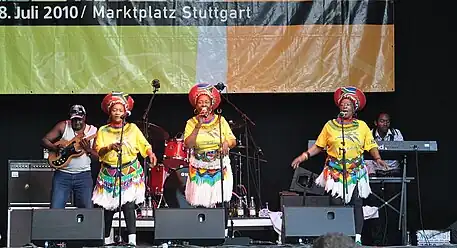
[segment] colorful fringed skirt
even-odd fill
[[[117,175],[118,171],[117,167],[112,167],[106,164],[102,163],[93,193],[92,200],[94,203],[108,210],[116,210],[119,206],[119,178]],[[121,204],[123,205],[128,202],[133,202],[137,204],[143,203],[145,199],[145,191],[144,174],[143,169],[138,160],[135,160],[122,166],[121,171],[122,192],[121,193]]]
[[[193,206],[201,206],[209,208],[215,207],[217,203],[222,203],[221,175],[223,174],[224,196],[224,201],[227,202],[231,200],[233,188],[233,176],[229,156],[225,156],[222,158],[223,166],[223,173],[221,173],[220,159],[216,152],[207,152],[203,154],[195,154],[190,157],[189,170],[185,192],[186,200]]]
[[[371,192],[371,189],[369,183],[369,176],[362,156],[351,159],[346,159],[346,183],[347,191],[345,202],[349,203],[351,200],[353,192],[356,186],[358,187],[359,196],[362,198],[367,198]],[[334,197],[343,199],[343,161],[333,157],[328,156],[326,160],[325,166],[322,172],[316,180],[316,184],[325,188],[325,191],[330,193]]]

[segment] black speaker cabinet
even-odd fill
[[[9,160],[8,173],[8,205],[11,207],[27,207],[50,206],[52,183],[54,169],[49,166],[46,160]],[[66,206],[72,206],[73,198],[71,194]]]
[[[304,206],[311,207],[326,207],[330,206],[330,196],[326,195],[322,196],[318,196],[306,195],[304,198]]]
[[[295,169],[294,173],[289,189],[290,191],[295,192],[307,194],[322,195],[326,194],[324,188],[316,185],[315,180],[319,175],[312,172],[301,167],[297,167],[299,168]]]
[[[37,209],[32,211],[32,222],[31,239],[34,244],[41,246],[46,242],[53,242],[57,243],[64,242],[68,246],[82,247],[83,246],[102,246],[104,242],[104,213],[102,208],[94,208],[90,209]]]
[[[22,247],[26,245],[31,243],[31,228],[32,212],[32,208],[28,207],[11,207],[8,209],[7,236],[7,247]]]
[[[297,206],[295,207],[303,206],[304,198],[303,196],[296,194],[297,195],[287,194],[280,194],[280,205],[281,207],[286,206]]]
[[[289,243],[298,243],[298,239],[314,238],[329,233],[341,233],[348,236],[355,236],[355,228],[353,211],[353,207],[283,207],[283,226],[281,235],[283,244]]]
[[[155,210],[155,243],[173,242],[186,243],[196,245],[219,245],[224,243],[225,239],[225,213],[223,208],[215,208],[209,209],[203,208],[183,209],[159,208]]]

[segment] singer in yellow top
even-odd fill
[[[151,146],[146,139],[138,127],[133,123],[128,123],[124,121],[127,116],[129,116],[134,104],[133,98],[125,94],[113,92],[104,98],[102,104],[102,110],[109,115],[108,124],[100,128],[97,133],[97,138],[95,148],[99,155],[101,163],[101,167],[93,193],[92,199],[95,204],[102,206],[105,210],[104,216],[105,222],[105,244],[114,243],[109,238],[114,213],[119,206],[119,195],[121,195],[121,205],[126,220],[129,243],[135,246],[136,242],[136,222],[135,205],[144,202],[145,194],[144,171],[137,157],[139,153],[143,157],[149,157],[152,166],[156,165],[157,160],[155,155],[152,151]],[[119,184],[118,167],[120,163],[121,169],[121,192],[119,192]],[[119,164],[119,156],[120,152],[122,156],[122,160]]]
[[[195,116],[187,121],[184,134],[184,140],[186,147],[193,149],[189,162],[189,174],[186,185],[185,193],[187,201],[193,206],[215,207],[222,202],[221,175],[221,169],[220,158],[223,163],[224,202],[229,202],[232,196],[233,184],[233,178],[229,155],[229,149],[233,148],[236,144],[236,139],[228,123],[223,116],[214,114],[215,109],[219,106],[221,99],[220,93],[211,84],[201,83],[192,87],[189,93],[189,100],[194,109]]]
[[[362,198],[367,198],[371,191],[369,183],[369,179],[363,156],[364,151],[368,151],[380,166],[386,166],[379,153],[378,146],[373,137],[370,130],[364,121],[357,119],[357,112],[364,108],[366,101],[365,95],[362,91],[355,87],[348,86],[337,89],[334,94],[334,102],[339,107],[340,113],[336,119],[329,120],[324,126],[314,145],[292,161],[292,167],[297,168],[299,164],[318,154],[326,148],[327,156],[323,171],[315,181],[317,185],[325,188],[325,190],[331,194],[333,203],[348,203],[354,207],[354,216],[356,236],[356,242],[361,244],[361,236],[364,218],[363,213],[363,202]],[[346,165],[346,171],[345,176],[347,184],[343,185],[343,165]],[[343,199],[345,185],[347,193]],[[344,129],[344,136],[342,133],[342,126]],[[343,151],[345,151],[345,157],[343,157]]]

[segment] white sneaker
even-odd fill
[[[112,238],[111,237],[108,237],[104,238],[104,245],[107,245],[115,243],[114,242]]]
[[[136,234],[129,234],[128,237],[128,241],[129,245],[130,245],[136,246]]]

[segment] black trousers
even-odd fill
[[[363,199],[359,197],[358,185],[356,185],[352,195],[351,200],[349,203],[350,206],[353,206],[354,216],[355,228],[356,234],[362,234],[363,226],[364,222],[363,207]],[[343,199],[339,198],[331,197],[331,205],[344,205]]]
[[[135,211],[136,207],[135,203],[131,202],[128,202],[122,206],[122,211],[124,215],[125,220],[128,234],[135,234],[136,232],[136,213]],[[105,230],[105,238],[110,236],[110,233],[112,225],[113,218],[114,214],[118,211],[113,211],[104,209]]]

